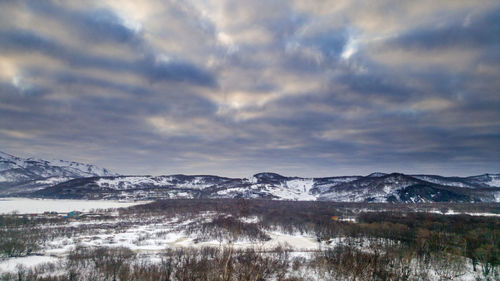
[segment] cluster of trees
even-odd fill
[[[42,235],[41,229],[31,220],[26,217],[20,217],[16,215],[10,216],[0,216],[0,257],[4,256],[7,257],[15,257],[28,255],[40,248],[40,238]]]
[[[237,280],[310,280],[312,275],[298,274],[307,272],[322,280],[427,280],[431,272],[443,279],[459,279],[467,270],[468,260],[472,261],[473,271],[482,272],[484,280],[498,278],[500,262],[500,218],[463,215],[447,216],[419,211],[430,207],[426,204],[416,205],[273,201],[267,200],[222,199],[218,200],[166,200],[119,210],[119,223],[109,226],[113,232],[139,224],[159,222],[175,217],[182,221],[190,220],[197,223],[188,224],[184,229],[187,234],[192,233],[201,240],[218,240],[222,242],[234,242],[240,239],[255,241],[265,241],[269,239],[265,232],[269,230],[315,235],[323,247],[308,258],[290,256],[289,250],[281,248],[263,251],[251,250],[237,250],[233,248],[167,249],[161,256],[161,262],[149,263],[128,248],[96,248],[76,247],[59,267],[59,275],[50,274],[54,269],[20,270],[16,275],[6,274],[0,276],[0,280]],[[108,227],[106,223],[83,225],[79,227],[57,227],[61,219],[29,218],[17,216],[0,216],[0,254],[9,257],[29,254],[38,249],[39,245],[55,237],[91,234]],[[496,211],[497,205],[471,206],[458,204],[431,205],[442,210],[472,209]],[[341,220],[356,217],[357,223]],[[54,225],[49,229],[42,229],[41,225]],[[258,218],[258,220],[241,220],[246,217]],[[212,220],[202,220],[209,213]],[[331,220],[336,215],[340,220]]]
[[[120,247],[114,248],[101,247],[95,248],[77,247],[71,251],[66,259],[58,264],[46,264],[30,270],[20,268],[17,273],[0,274],[0,280],[63,281],[81,281],[85,280],[104,281],[118,280],[145,281],[155,280],[176,281],[192,280],[197,281],[234,281],[238,280],[255,281],[271,280],[286,281],[321,280],[353,280],[357,281],[372,280],[428,280],[437,276],[439,280],[459,280],[466,272],[463,259],[442,254],[433,254],[428,262],[416,258],[416,254],[406,247],[396,247],[389,251],[380,245],[372,247],[368,252],[348,243],[309,254],[308,258],[301,256],[292,255],[289,249],[279,247],[265,251],[258,251],[254,249],[239,250],[230,248],[191,248],[167,249],[159,256],[160,261],[152,262],[128,249]],[[484,280],[495,280],[486,278]]]
[[[44,244],[57,238],[64,237],[70,238],[74,236],[95,234],[99,232],[104,226],[96,222],[102,220],[109,219],[109,216],[102,216],[98,218],[87,218],[97,223],[90,225],[82,225],[73,227],[69,227],[65,224],[68,222],[66,218],[55,216],[47,216],[41,215],[37,216],[11,214],[7,215],[0,215],[0,258],[19,257],[32,254],[41,249]]]
[[[218,280],[222,281],[243,280],[253,281],[274,279],[279,280],[294,280],[285,278],[287,274],[289,258],[284,250],[280,248],[265,254],[250,250],[234,250],[229,248],[173,249],[167,249],[161,256],[161,261],[157,263],[152,263],[137,257],[135,253],[126,248],[109,248],[105,247],[95,248],[77,247],[68,254],[67,260],[59,265],[59,270],[62,274],[46,273],[50,266],[40,267],[35,270],[21,270],[16,274],[8,274],[0,275],[0,280],[24,280],[43,281],[47,280],[60,281],[92,280],[99,281],[123,280],[138,281],[161,280],[170,281],[177,280],[181,281],[188,280]]]
[[[246,223],[235,217],[224,215],[219,215],[211,220],[200,224],[197,223],[191,224],[186,228],[185,233],[189,235],[196,235],[198,241],[205,241],[214,240],[222,242],[227,242],[231,241],[234,242],[238,240],[257,241],[265,241],[270,239],[270,238],[257,223]]]
[[[426,213],[365,213],[359,216],[360,223],[355,225],[364,236],[381,237],[403,242],[421,257],[427,257],[434,253],[443,253],[470,258],[475,271],[477,265],[483,266],[483,272],[488,274],[500,265],[500,220],[496,217],[485,217],[462,215],[445,216]]]

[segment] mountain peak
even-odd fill
[[[261,172],[256,174],[252,176],[258,178],[276,179],[282,179],[287,178],[279,174],[270,172]]]
[[[374,172],[370,174],[365,177],[381,177],[387,175],[386,173],[378,172]]]

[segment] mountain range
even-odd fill
[[[231,178],[208,175],[131,176],[119,175],[93,165],[57,160],[50,161],[32,158],[24,159],[0,152],[0,196],[19,196],[45,198],[142,200],[202,198],[257,198],[283,200],[314,200],[344,202],[402,202],[406,203],[429,202],[500,202],[500,174],[489,174],[467,177],[447,177],[436,175],[408,175],[400,173],[375,173],[365,176],[349,176],[314,178],[288,177],[273,173],[259,173],[247,178]]]

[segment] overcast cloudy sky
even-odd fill
[[[124,174],[215,174],[229,176],[245,176],[262,171],[273,171],[287,175],[316,176],[369,173],[375,171],[468,175],[500,171],[500,1],[349,1],[275,0],[225,1],[214,0],[128,1],[115,0],[95,1],[4,1],[0,3],[0,150],[18,156],[62,159],[93,163]]]

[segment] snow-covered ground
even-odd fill
[[[235,249],[245,249],[252,248],[261,253],[270,254],[278,247],[286,248],[291,257],[302,257],[306,260],[312,259],[322,250],[342,245],[348,245],[364,252],[370,253],[379,243],[383,242],[387,245],[397,245],[398,241],[361,237],[357,238],[347,237],[337,237],[319,242],[313,233],[288,232],[280,228],[263,228],[260,224],[262,219],[258,216],[250,215],[238,218],[234,215],[212,211],[188,214],[169,214],[153,216],[141,213],[130,213],[121,209],[121,211],[105,212],[107,216],[53,221],[48,225],[39,226],[41,229],[54,230],[58,234],[40,244],[40,248],[35,255],[24,257],[0,259],[0,274],[10,272],[15,274],[21,266],[32,269],[48,263],[63,264],[69,252],[78,245],[89,247],[127,247],[136,253],[141,261],[152,262],[160,262],[162,253],[167,249],[184,248],[192,248],[200,250],[205,247],[225,247],[229,245]],[[125,203],[108,201],[52,200],[13,199],[9,198],[0,200],[0,209],[4,203],[12,202],[23,203],[23,205],[31,205],[39,203],[45,206],[52,206],[45,211],[61,211],[63,206],[71,208],[64,211],[74,210],[82,203],[80,210],[122,207],[138,203]],[[217,237],[205,236],[203,232],[211,229],[199,227],[212,222],[219,217],[237,219],[243,224],[257,225],[268,238],[260,239],[251,239],[241,234],[232,238],[224,227],[220,228],[222,234]],[[451,280],[475,280],[481,272],[472,272],[468,260],[465,265],[464,274]],[[319,276],[316,271],[304,268],[299,269],[306,280],[331,280],[331,278]],[[428,280],[442,280],[439,272],[430,271]],[[346,217],[341,220],[355,221],[355,218]],[[456,213],[450,210],[446,214],[451,215]],[[298,188],[308,188],[300,184]]]
[[[295,180],[290,180],[285,183],[282,188],[277,190],[272,193],[281,198],[292,200],[317,200],[316,196],[310,194],[310,190],[314,187],[314,179],[293,179]]]
[[[50,256],[42,256],[37,255],[33,256],[18,257],[12,258],[2,261],[0,259],[0,273],[7,272],[17,272],[19,266],[24,266],[22,267],[30,268],[44,264],[52,262],[53,263],[59,261],[59,258]]]
[[[67,200],[41,199],[19,198],[0,198],[0,214],[6,214],[14,212],[17,212],[21,214],[31,214],[49,212],[59,212],[82,211],[88,211],[94,209],[99,209],[118,208],[147,203],[146,201],[126,202],[107,200]]]
[[[69,252],[77,245],[92,247],[127,247],[135,252],[153,256],[169,248],[183,248],[226,247],[230,245],[236,249],[246,249],[251,248],[261,251],[271,250],[279,246],[289,249],[294,253],[303,256],[312,251],[318,250],[321,246],[313,236],[298,233],[292,234],[284,233],[278,230],[269,230],[263,231],[271,238],[266,241],[250,241],[244,238],[231,242],[224,238],[205,241],[198,241],[199,232],[187,233],[186,230],[189,225],[199,225],[210,221],[218,214],[207,212],[193,218],[173,217],[134,220],[133,218],[115,218],[102,221],[87,221],[73,220],[57,225],[50,226],[52,228],[93,229],[68,237],[62,236],[46,242],[38,253],[38,255],[0,260],[0,272],[16,272],[19,265],[31,268],[47,262],[53,262],[62,261]],[[255,223],[260,220],[256,217],[245,217],[240,220],[244,223]],[[126,223],[127,227],[118,227]]]
[[[208,213],[195,219],[187,219],[183,220],[177,217],[161,219],[161,222],[149,222],[145,221],[131,225],[127,228],[118,230],[117,225],[125,223],[126,220],[119,219],[101,222],[101,226],[106,225],[105,231],[99,231],[99,225],[94,224],[97,230],[93,233],[74,236],[70,238],[64,237],[47,242],[44,250],[46,254],[62,256],[77,244],[85,246],[104,246],[111,247],[124,246],[138,252],[154,252],[161,251],[167,248],[192,247],[196,248],[209,247],[220,247],[227,246],[230,242],[226,238],[207,240],[209,241],[199,241],[197,232],[191,233],[186,233],[187,226],[192,225],[199,225],[205,222],[211,221],[211,214]],[[272,249],[278,246],[289,248],[295,251],[306,251],[317,250],[320,246],[315,237],[299,233],[289,234],[276,230],[265,230],[264,232],[271,238],[266,241],[250,241],[244,238],[240,238],[231,242],[233,247],[239,249],[255,248],[261,250],[267,250]],[[64,225],[67,227],[91,226],[91,223],[74,221]],[[251,219],[245,218],[241,221],[248,221]],[[257,220],[252,217],[252,221]],[[112,231],[109,229],[117,229]]]
[[[500,217],[500,214],[494,213],[490,213],[480,212],[476,213],[470,212],[459,212],[449,209],[448,211],[443,213],[442,211],[436,210],[431,210],[426,212],[433,213],[447,215],[461,215],[480,216],[487,216]]]

